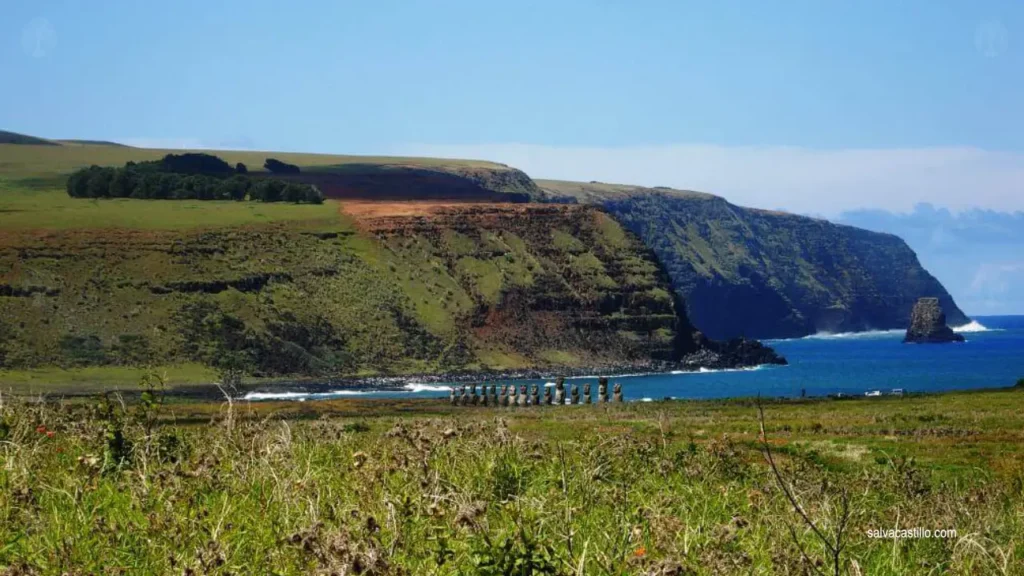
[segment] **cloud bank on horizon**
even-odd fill
[[[836,221],[867,229],[895,234],[904,239],[917,253],[922,264],[945,285],[962,309],[970,315],[1024,314],[1024,231],[1024,212],[1007,213],[984,210],[972,210],[956,213],[927,204],[920,204],[910,213],[896,213],[874,209],[850,211],[840,215]]]
[[[992,151],[969,147],[820,150],[787,146],[741,147],[694,144],[618,147],[567,147],[520,144],[441,145],[403,145],[395,152],[406,155],[483,159],[502,162],[521,169],[535,178],[602,182],[671,187],[713,193],[739,205],[834,217],[845,211],[870,208],[909,213],[919,203],[936,204],[958,212],[977,208],[1004,211],[1024,210],[1024,153]]]

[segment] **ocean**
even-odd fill
[[[610,381],[622,383],[625,399],[634,401],[673,398],[716,398],[760,396],[772,397],[824,396],[834,394],[862,395],[876,391],[886,394],[898,389],[908,393],[979,389],[1010,386],[1024,376],[1024,316],[989,316],[977,318],[969,325],[957,329],[968,340],[961,344],[922,345],[902,343],[904,330],[838,334],[819,334],[798,339],[766,341],[791,362],[788,366],[765,366],[752,369],[624,376],[610,377]],[[352,396],[367,397],[439,397],[448,396],[449,386],[410,382],[403,390],[378,391],[346,390],[316,394],[299,393],[249,393],[244,397],[251,400],[288,399],[299,401]],[[596,398],[596,377],[569,378],[566,383],[591,383]],[[554,385],[549,381],[537,380],[497,381],[497,383],[534,384]]]

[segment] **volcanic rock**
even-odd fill
[[[946,317],[939,303],[939,299],[934,297],[919,298],[914,307],[911,316],[911,321],[904,340],[905,343],[936,343],[961,342],[965,340],[963,336],[955,332],[947,326]]]

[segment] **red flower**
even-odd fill
[[[46,435],[48,438],[52,438],[55,436],[55,432],[53,431],[48,431],[47,430]]]
[[[37,432],[41,434],[45,434],[47,431],[45,425],[39,425],[36,429]]]

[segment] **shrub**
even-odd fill
[[[1016,383],[1016,387],[1024,389],[1024,378],[1020,378]]]
[[[283,162],[273,158],[267,158],[264,164],[264,168],[272,173],[283,174],[296,174],[300,173],[299,167],[295,165]]]
[[[106,352],[101,341],[98,336],[94,335],[77,336],[73,335],[65,335],[60,342],[60,347],[62,355],[71,365],[94,365],[105,364],[107,359]]]
[[[166,172],[185,174],[221,174],[225,175],[235,173],[236,169],[217,156],[203,153],[187,153],[179,155],[169,153],[161,161],[162,170]]]
[[[281,200],[283,192],[287,185],[284,181],[269,179],[261,179],[254,187],[249,199],[265,202],[276,202]]]

